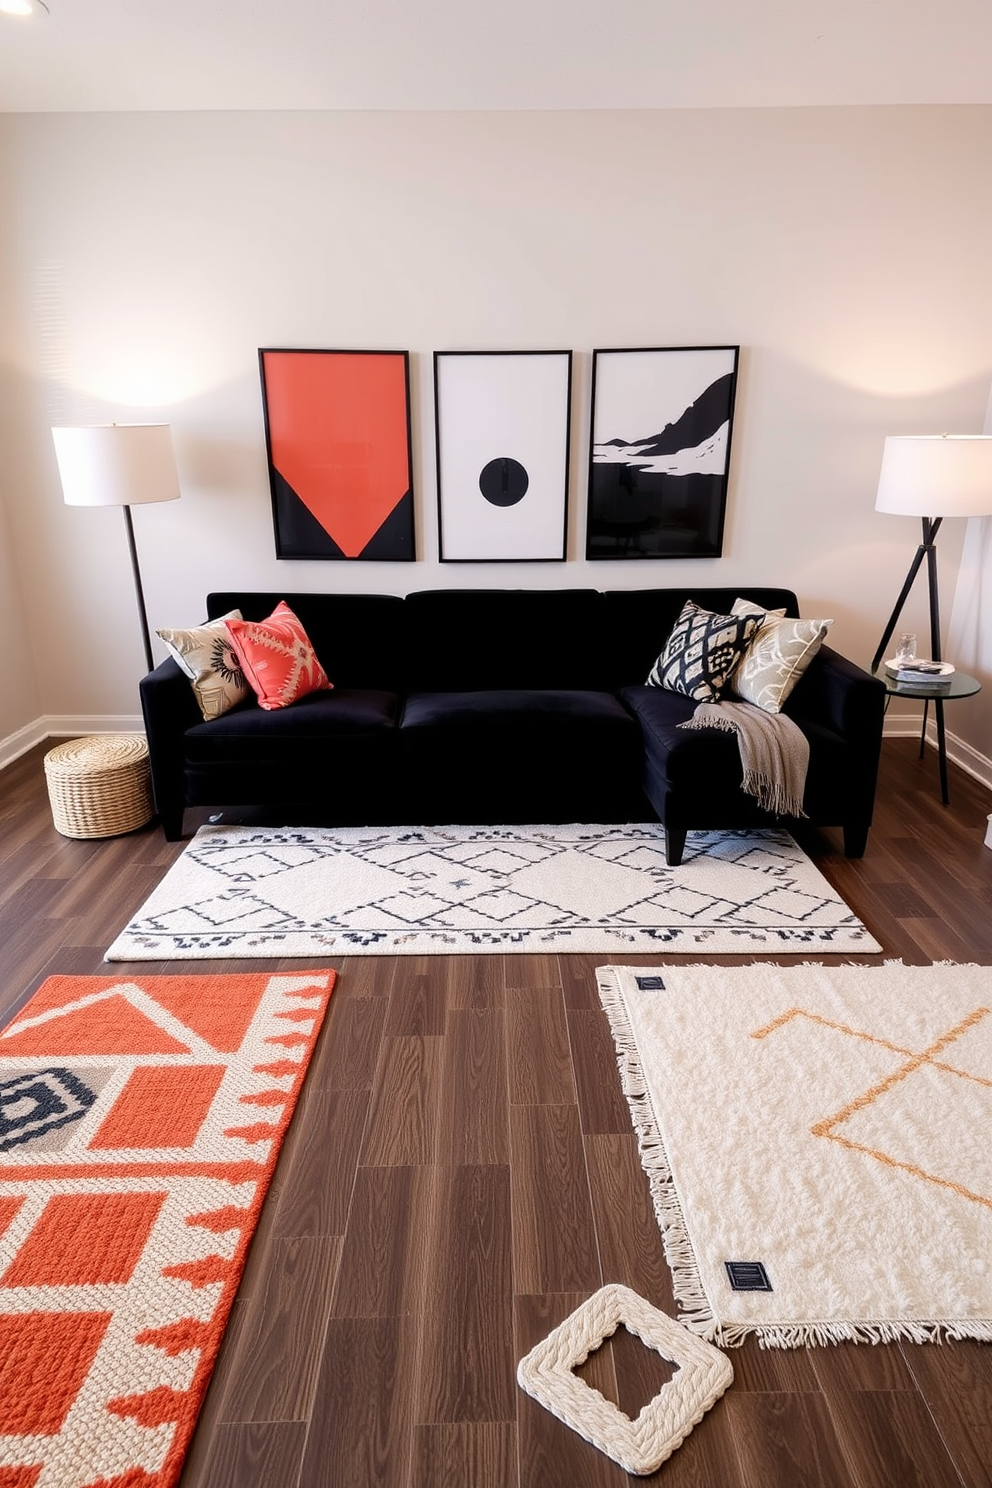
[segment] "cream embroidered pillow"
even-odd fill
[[[766,621],[785,618],[786,612],[785,608],[767,610],[760,606],[748,600],[738,597],[731,608],[731,615],[764,615]]]
[[[204,719],[208,720],[221,716],[251,694],[249,687],[224,622],[229,619],[242,620],[241,610],[233,610],[226,615],[197,627],[183,630],[169,629],[156,631],[182,670],[190,680]]]
[[[774,618],[770,617],[754,637],[731,678],[730,690],[738,696],[770,713],[778,713],[819,649],[827,632],[833,621]]]

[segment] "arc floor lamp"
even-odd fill
[[[881,663],[906,600],[924,560],[927,567],[931,658],[941,660],[940,620],[938,596],[936,538],[944,517],[972,517],[992,514],[992,436],[927,435],[886,437],[876,499],[876,510],[892,514],[920,516],[923,535],[872,662],[874,672]]]
[[[64,500],[67,505],[90,506],[121,505],[123,510],[147,669],[154,668],[144,595],[130,509],[132,505],[178,500],[180,491],[169,425],[112,425],[52,428]]]

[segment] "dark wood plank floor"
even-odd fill
[[[515,1384],[516,1360],[604,1280],[622,1281],[663,1307],[673,1307],[669,1276],[595,987],[596,956],[354,957],[335,962],[341,976],[269,1196],[183,1476],[182,1488],[615,1488],[627,1475],[522,1394]],[[992,1485],[992,1346],[959,1344],[732,1351],[735,1384],[657,1475],[671,1488],[960,1488]],[[804,845],[893,958],[992,963],[992,854],[983,844],[990,793],[952,766],[950,807],[940,805],[933,755],[919,762],[911,740],[886,740],[876,820],[864,860],[846,861],[833,834],[811,834]],[[109,842],[68,842],[52,829],[39,747],[0,773],[0,1007],[4,1021],[51,972],[102,973],[104,950],[181,850],[153,827]],[[584,1366],[586,1377],[634,1413],[663,1383],[664,1367],[622,1331]],[[300,962],[170,963],[168,970],[280,969]]]

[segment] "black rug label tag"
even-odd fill
[[[659,976],[635,976],[637,986],[641,990],[665,990],[665,985],[663,979]]]
[[[769,1292],[773,1290],[763,1263],[759,1262],[727,1261],[724,1264],[729,1277],[732,1289],[739,1291],[762,1291]]]

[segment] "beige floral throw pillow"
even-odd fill
[[[748,647],[731,678],[730,690],[739,697],[771,713],[778,713],[819,649],[833,619],[790,619],[774,612],[765,612],[767,617]],[[760,607],[739,598],[732,608],[732,614],[760,613]]]

